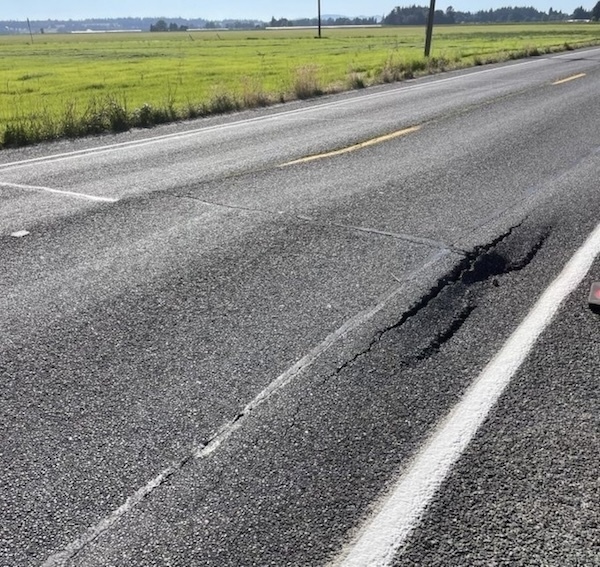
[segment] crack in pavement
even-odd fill
[[[410,320],[425,310],[448,289],[458,284],[468,287],[476,283],[524,269],[533,259],[545,243],[550,233],[549,228],[545,228],[521,258],[513,261],[494,249],[508,241],[513,235],[527,221],[527,217],[488,243],[475,248],[464,256],[454,269],[436,282],[425,295],[403,314],[397,322],[377,332],[367,347],[340,366],[328,378],[337,376],[361,358],[369,354],[385,335],[402,327]],[[468,302],[452,320],[447,328],[439,332],[426,347],[406,360],[421,361],[434,354],[457,333],[477,306]],[[492,280],[497,285],[497,280]]]
[[[477,258],[472,265],[472,269],[464,274],[463,279],[463,283],[469,285],[489,279],[495,276],[506,275],[513,272],[519,271],[527,267],[543,246],[548,238],[550,233],[549,229],[545,228],[538,237],[534,244],[532,245],[523,257],[513,262],[500,253],[491,251]]]
[[[306,215],[290,213],[268,209],[238,205],[227,204],[211,201],[188,195],[175,196],[180,199],[189,199],[210,206],[234,210],[267,214],[280,217],[285,216],[306,222],[315,226],[327,228],[337,228],[369,234],[373,234],[425,246],[436,249],[449,251],[465,257],[466,252],[462,249],[452,244],[447,244],[441,241],[413,235],[406,233],[400,233],[380,230],[378,229],[334,222],[328,223],[319,221],[311,217]]]
[[[268,214],[277,216],[286,214],[282,211],[277,211],[269,209],[264,209],[257,207],[253,207],[238,205],[226,204],[207,200],[187,194],[185,195],[173,195],[175,198],[184,200],[187,199],[204,204],[208,206],[223,208],[227,209]]]
[[[450,341],[458,332],[462,327],[469,317],[478,306],[468,303],[453,320],[447,328],[437,334],[428,345],[415,355],[415,360],[420,361],[425,360],[429,358],[439,351],[443,345]]]

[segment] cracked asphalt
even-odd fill
[[[0,152],[0,366],[1,394],[0,561],[1,566],[309,566],[333,564],[436,426],[446,416],[598,222],[600,130],[597,118],[599,49],[482,68],[286,106],[109,137]],[[589,285],[600,278],[598,259],[588,277],[562,307],[396,557],[392,565],[600,565],[598,442],[600,430],[598,316],[587,307]],[[421,130],[346,154],[283,168],[290,161],[352,144],[420,124]],[[576,72],[586,76],[558,86],[551,83]],[[110,198],[116,202],[87,201],[86,196]]]

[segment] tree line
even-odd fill
[[[572,15],[551,9],[546,13],[531,7],[505,7],[496,9],[482,10],[474,13],[455,11],[451,5],[445,11],[436,10],[434,14],[434,23],[439,24],[472,23],[505,23],[528,22],[563,21],[571,19],[600,21],[600,0],[590,12],[581,7],[577,8]],[[429,7],[413,5],[406,7],[395,7],[383,20],[383,25],[426,25],[428,16]]]
[[[168,23],[164,20],[160,19],[155,24],[151,24],[150,29],[151,32],[167,32],[188,31],[189,27],[185,24],[179,25],[174,22]]]
[[[322,25],[329,26],[367,25],[374,25],[378,24],[377,18],[373,17],[354,18],[340,17],[335,18],[330,18],[322,19]],[[276,19],[274,16],[269,23],[270,27],[299,27],[318,26],[318,18],[306,18],[289,20],[285,18]]]
[[[581,6],[575,9],[572,16],[572,19],[589,20],[596,21],[600,21],[600,1],[598,1],[591,11],[586,10]]]

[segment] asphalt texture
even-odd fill
[[[590,50],[447,75],[305,103],[117,136],[0,153],[1,413],[0,566],[326,565],[333,563],[431,432],[497,351],[597,223],[600,206],[597,183],[600,130],[596,117],[599,51]],[[598,491],[598,316],[587,307],[589,284],[600,276],[598,261],[584,283],[565,303],[446,482],[397,558],[394,565],[600,565]],[[291,160],[343,147],[415,125],[419,131],[340,156],[289,166]],[[586,76],[557,86],[552,82],[578,73]],[[110,197],[117,202],[97,203],[80,195]],[[45,193],[45,187],[79,194]]]

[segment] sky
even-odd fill
[[[272,16],[290,18],[315,16],[317,11],[317,0],[167,0],[104,0],[100,1],[64,0],[0,0],[0,20],[17,20],[74,19],[127,17],[167,17],[200,18],[213,20],[230,19],[243,19],[270,20]],[[533,6],[538,9],[547,12],[550,7],[570,13],[578,6],[582,5],[587,9],[591,9],[596,0],[495,0],[437,0],[436,8],[445,10],[448,5],[452,5],[455,10],[475,12],[482,9],[496,8],[504,6]],[[339,14],[351,17],[356,16],[381,16],[389,13],[395,6],[428,5],[430,0],[408,0],[399,2],[398,0],[321,0],[322,14]]]

